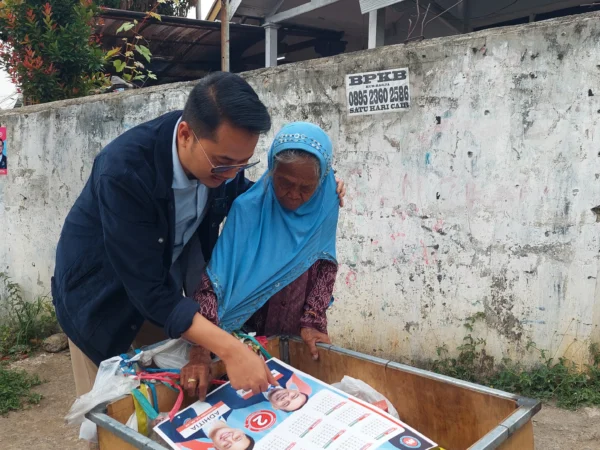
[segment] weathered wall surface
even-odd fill
[[[482,311],[486,315],[475,331],[486,339],[492,355],[528,358],[523,349],[530,338],[542,348],[583,361],[590,341],[600,339],[600,302],[596,291],[600,245],[594,208],[600,201],[600,15],[593,15],[352,54],[245,74],[273,113],[275,129],[292,120],[311,120],[326,128],[335,143],[338,171],[348,184],[348,206],[342,214],[339,230],[340,271],[330,329],[337,344],[361,351],[401,359],[433,357],[437,347],[446,344],[451,350],[462,343],[464,318]],[[9,177],[0,179],[0,264],[31,294],[48,290],[56,241],[65,215],[84,184],[96,152],[123,130],[161,113],[182,106],[191,85],[175,85],[162,88],[68,102],[2,113],[0,122],[8,126],[10,140]],[[411,111],[350,119],[345,112],[345,74],[401,67],[409,67],[413,101]],[[265,152],[269,135],[262,140],[258,152]]]

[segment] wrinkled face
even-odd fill
[[[234,168],[228,171],[220,173],[212,173],[213,167],[247,164],[252,157],[259,138],[259,135],[223,122],[216,130],[212,139],[196,136],[188,124],[183,121],[178,125],[177,136],[177,142],[179,159],[186,174],[198,180],[204,185],[210,188],[217,187],[227,180],[234,178],[240,170]]]
[[[289,210],[294,211],[307,202],[308,202],[319,186],[318,171],[313,158],[302,158],[295,162],[287,163],[278,163],[273,174],[273,183],[275,194],[277,199],[284,208]]]
[[[292,412],[301,408],[308,400],[307,396],[297,390],[285,389],[278,389],[271,395],[269,399],[273,407],[278,410],[282,410],[288,412]]]
[[[250,441],[243,431],[227,427],[217,429],[212,435],[211,439],[217,450],[246,450],[250,445]]]

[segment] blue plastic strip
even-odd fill
[[[136,389],[132,389],[132,394],[136,399],[148,417],[151,421],[155,420],[158,416],[157,412],[154,409],[148,400],[141,392]]]
[[[178,374],[182,371],[178,369],[162,369],[146,368],[145,371],[149,373],[156,373],[167,372],[171,373]]]
[[[160,413],[158,405],[158,401],[156,389],[155,384],[151,382],[147,383],[146,384],[150,389],[152,397],[153,409],[154,409],[156,413]]]

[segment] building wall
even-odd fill
[[[274,131],[291,120],[311,120],[325,128],[335,143],[337,171],[348,185],[348,205],[341,214],[338,237],[340,268],[329,328],[336,345],[400,360],[435,357],[437,347],[445,345],[451,350],[460,345],[467,330],[462,326],[466,318],[483,312],[473,332],[487,340],[488,351],[495,357],[534,358],[525,348],[530,340],[554,354],[585,361],[589,343],[599,341],[600,305],[596,291],[600,245],[595,214],[590,210],[600,203],[600,15],[590,15],[344,55],[244,74],[273,113]],[[0,265],[31,295],[48,292],[55,248],[63,219],[82,188],[97,152],[119,133],[147,119],[183,106],[190,83],[44,105],[0,113],[0,120],[9,130],[9,176],[0,179]],[[402,67],[409,67],[413,107],[407,112],[349,118],[346,112],[345,74]],[[260,141],[257,153],[264,156],[271,134]]]

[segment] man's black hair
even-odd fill
[[[267,133],[271,127],[271,118],[266,108],[250,85],[241,76],[227,72],[214,72],[205,77],[194,87],[187,100],[183,114],[182,120],[188,123],[197,135],[204,138],[214,138],[215,131],[220,124],[225,121],[234,126],[256,134]]]
[[[249,441],[249,445],[247,446],[245,450],[253,450],[255,446],[255,440],[250,436],[246,434],[246,438],[247,437]]]

